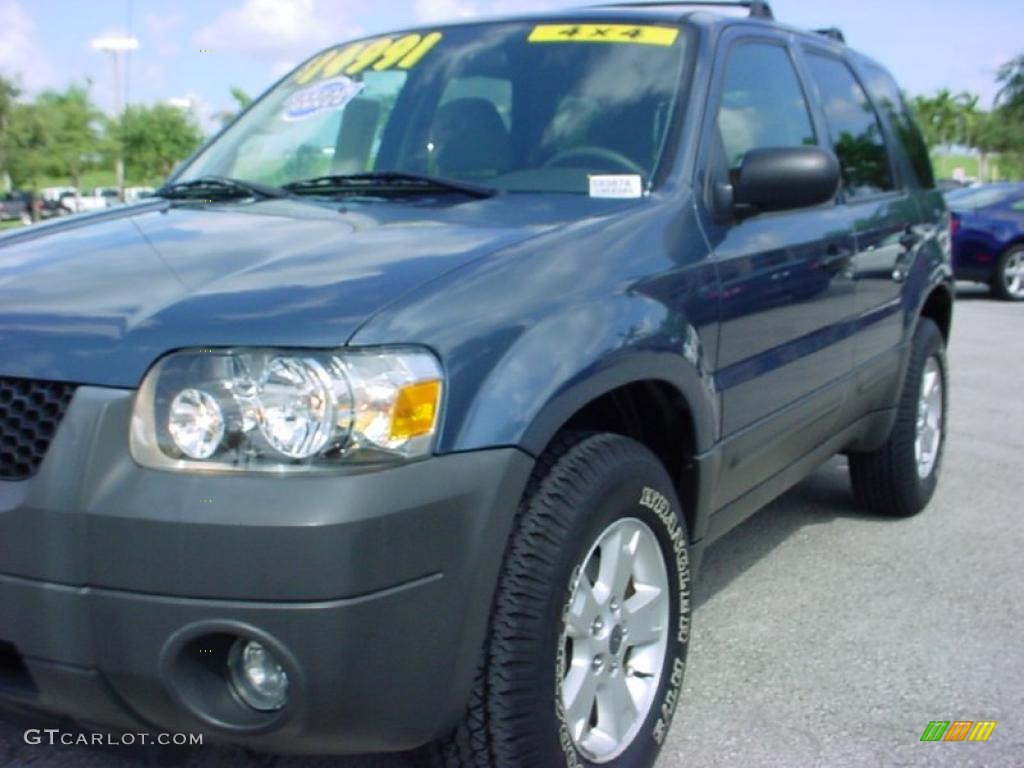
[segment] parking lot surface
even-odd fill
[[[1024,766],[1024,420],[1024,306],[996,302],[978,290],[966,288],[957,303],[950,357],[952,373],[951,429],[939,491],[929,508],[914,520],[882,520],[861,514],[852,502],[844,462],[838,458],[710,548],[695,593],[695,624],[685,691],[658,768],[841,766]],[[249,755],[237,750],[207,747],[188,753],[140,755],[121,747],[113,754],[83,749],[25,745],[21,726],[0,720],[0,766],[47,768],[130,768],[144,758],[202,768],[407,768],[403,758],[313,760]],[[994,720],[999,722],[987,743],[920,742],[930,720]]]

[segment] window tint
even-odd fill
[[[223,173],[231,176],[277,184],[334,173],[354,173],[370,170],[380,141],[382,130],[407,79],[406,72],[366,72],[361,92],[342,110],[325,110],[309,119],[281,121],[270,129],[252,132],[240,142],[232,163]]]
[[[867,89],[875,103],[885,114],[910,163],[919,186],[926,188],[934,188],[934,175],[929,153],[922,135],[913,115],[893,78],[881,68],[865,63],[862,67]]]
[[[507,191],[590,193],[590,176],[597,174],[630,174],[651,182],[660,163],[681,90],[688,36],[682,28],[665,25],[536,24],[531,22],[469,25],[356,41],[322,52],[288,76],[196,157],[179,178],[183,181],[206,175],[224,175],[279,185],[327,174],[377,170],[396,170],[480,182]]]
[[[440,102],[440,106],[462,99],[472,98],[486,100],[492,104],[500,116],[507,130],[511,123],[512,95],[512,82],[508,79],[491,77],[473,76],[452,79],[446,86]]]
[[[801,146],[815,144],[815,138],[807,103],[788,52],[781,46],[764,43],[743,43],[731,51],[718,116],[718,126],[729,167],[736,168],[747,151],[757,148]]]
[[[879,120],[865,93],[846,64],[840,60],[809,53],[808,58],[812,77],[816,84],[829,127],[832,144],[841,163],[846,190],[849,197],[863,197],[893,189],[891,170]]]

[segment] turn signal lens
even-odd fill
[[[391,441],[402,441],[429,434],[434,430],[440,402],[441,383],[438,379],[414,384],[402,388],[397,395],[391,423],[390,435]]]

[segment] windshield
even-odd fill
[[[213,175],[279,186],[322,176],[385,171],[409,172],[478,183],[506,191],[572,192],[605,196],[638,196],[656,174],[680,90],[686,35],[681,27],[648,25],[511,23],[467,25],[357,41],[325,51],[297,69],[208,147],[175,179],[180,182]]]

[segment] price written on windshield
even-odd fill
[[[350,76],[356,75],[366,70],[383,71],[392,69],[409,70],[416,66],[444,37],[439,31],[425,34],[409,34],[396,39],[388,37],[353,43],[321,53],[298,70],[292,78],[297,84],[305,84],[317,79],[326,79],[342,74]]]

